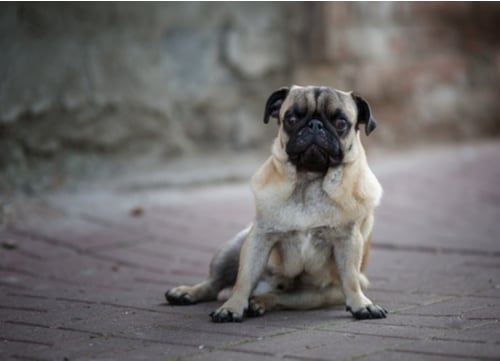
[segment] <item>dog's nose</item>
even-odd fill
[[[314,132],[312,133],[316,133],[324,129],[323,123],[319,120],[317,119],[313,119],[308,123],[308,127]]]

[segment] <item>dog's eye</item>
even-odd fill
[[[293,115],[290,115],[286,117],[285,120],[288,124],[289,125],[294,125],[298,122],[298,118],[297,117]]]
[[[334,120],[333,124],[337,131],[342,131],[346,129],[348,125],[348,122],[343,118],[338,118]]]

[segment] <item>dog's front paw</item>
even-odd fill
[[[172,305],[190,305],[196,303],[196,302],[190,292],[191,287],[185,286],[179,286],[167,291],[165,294],[165,297],[168,303]]]
[[[387,317],[388,311],[384,308],[378,305],[373,304],[354,310],[349,306],[346,307],[347,311],[351,312],[354,318],[359,320],[368,319],[378,319]]]
[[[242,322],[243,320],[243,314],[238,312],[227,309],[228,308],[221,307],[215,311],[210,314],[210,316],[213,322],[219,323],[228,322]]]
[[[245,311],[248,307],[248,298],[244,296],[239,298],[237,294],[233,294],[233,296],[226,301],[222,306],[215,311],[210,314],[212,321],[217,323],[230,322],[243,322],[243,315]]]

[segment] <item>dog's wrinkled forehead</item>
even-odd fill
[[[290,91],[281,108],[281,119],[287,110],[292,109],[301,114],[306,114],[310,116],[315,113],[324,114],[331,114],[340,109],[349,117],[352,119],[356,116],[356,105],[350,94],[342,91],[327,87],[307,86],[309,87],[293,86]]]

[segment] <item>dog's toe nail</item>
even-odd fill
[[[240,314],[236,313],[234,313],[225,309],[221,309],[223,310],[217,310],[211,313],[210,316],[213,322],[219,323],[226,322],[242,322],[244,317]]]
[[[386,318],[388,311],[384,308],[380,306],[376,305],[370,305],[372,306],[368,306],[368,309],[373,318]]]
[[[189,294],[185,293],[181,294],[176,293],[172,291],[167,291],[165,294],[165,298],[170,305],[190,305],[194,303],[195,303]]]
[[[360,309],[356,311],[353,311],[351,307],[346,307],[347,310],[350,311],[354,318],[359,319],[357,320],[370,319],[375,319],[386,318],[388,313],[389,312],[385,309],[377,305],[370,305],[368,306]]]

